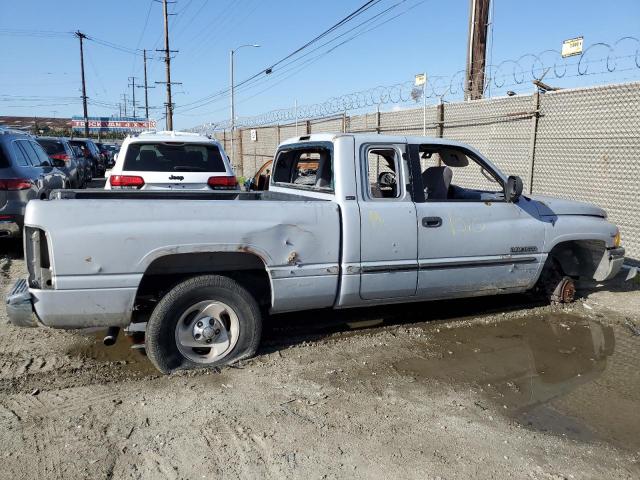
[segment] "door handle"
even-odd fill
[[[441,226],[442,224],[442,219],[441,217],[437,217],[433,216],[435,217],[423,217],[422,220],[422,226],[428,228],[436,228]]]

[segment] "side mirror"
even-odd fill
[[[523,183],[521,178],[517,176],[509,176],[505,188],[505,199],[509,202],[513,203],[517,202],[522,193],[523,189]]]
[[[52,165],[50,161],[48,160],[43,160],[40,165],[40,166],[45,167],[51,167]]]

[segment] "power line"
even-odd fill
[[[315,48],[281,66],[284,70],[277,70],[282,74],[299,67],[296,66],[287,70],[286,67],[290,66],[312,53],[328,45],[375,20],[379,20],[393,10],[406,2],[408,0],[401,0],[394,4],[363,21],[354,27],[336,36]],[[345,40],[307,61],[302,63],[307,66],[332,52],[336,49],[365,34],[386,24],[422,4],[428,0],[421,0],[399,13],[375,24],[369,28],[361,30]],[[230,90],[227,88],[209,96],[208,100],[199,102],[199,105],[192,106],[198,101],[185,104],[180,108],[189,107],[181,112],[190,111],[215,102],[222,100],[223,96]],[[246,80],[237,84],[236,87],[240,91],[246,90],[279,76],[277,75],[270,76],[257,80],[248,85]],[[294,73],[288,76],[287,78],[294,75],[303,69],[301,68]]]
[[[71,37],[75,33],[70,31],[62,32],[64,31],[41,30],[18,29],[14,29],[0,28],[0,35],[5,36],[11,36],[34,37],[44,37],[48,38],[57,37]]]
[[[141,56],[142,55],[141,51],[137,49],[133,49],[120,45],[114,43],[109,41],[96,38],[97,37],[87,36],[87,40],[91,41],[99,45],[106,47],[125,53],[133,55]]]
[[[138,51],[147,29],[154,1],[155,0],[150,0],[149,6],[145,20],[144,26],[140,35],[138,41],[134,50]],[[136,70],[136,61],[134,58],[132,68],[132,74],[135,74]]]
[[[202,0],[202,4],[201,4],[199,9],[189,18],[189,20],[186,25],[183,26],[180,30],[175,33],[175,37],[178,38],[183,32],[187,31],[187,29],[199,15],[200,13],[204,8],[207,4],[207,0]],[[185,8],[179,13],[183,13],[186,9],[186,6]],[[181,18],[183,17],[178,17]]]
[[[281,63],[295,55],[314,43],[323,38],[343,25],[360,15],[380,2],[382,0],[369,0],[363,5],[323,32],[305,44],[271,65],[268,69],[272,69]]]
[[[280,64],[329,34],[365,12],[369,9],[378,4],[381,0],[369,0],[348,15],[344,17],[324,31],[304,44],[275,62],[268,67],[263,69],[244,80],[236,84],[237,88],[264,74],[270,74],[276,66]],[[220,91],[190,103],[182,105],[184,107],[194,105],[210,99],[216,96],[225,94],[229,92],[229,87]]]
[[[239,0],[231,0],[222,11],[216,13],[216,18],[214,24],[216,29],[220,28],[221,25],[226,21],[229,14],[233,9],[233,7],[239,4]],[[194,35],[193,35],[189,41],[192,42],[203,35],[202,39],[206,38],[211,24],[207,23],[204,27]],[[204,42],[198,42],[202,44]]]

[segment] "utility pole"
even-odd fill
[[[80,52],[81,68],[82,90],[83,107],[84,123],[84,127],[85,137],[89,137],[88,115],[87,104],[86,88],[84,68],[83,40],[88,37],[84,34],[78,30],[75,32],[75,36],[79,39],[80,43]]]
[[[162,83],[166,84],[166,93],[167,97],[166,106],[166,126],[167,130],[173,130],[173,110],[174,106],[172,102],[172,95],[171,88],[172,84],[178,84],[178,82],[171,82],[170,63],[171,59],[170,55],[171,53],[169,39],[168,12],[167,7],[168,3],[176,3],[166,0],[162,0],[163,4],[164,27],[165,41],[165,48],[157,51],[162,51],[165,53],[166,75],[166,82],[155,82],[158,83]]]
[[[487,37],[490,0],[470,0],[469,26],[466,73],[465,84],[465,100],[470,100],[482,98],[484,91],[485,66],[486,58]]]
[[[127,84],[132,87],[132,98],[133,114],[134,120],[136,117],[136,108],[135,93],[135,89],[136,87],[135,82],[136,78],[134,77],[128,77],[128,78],[131,83]]]
[[[147,77],[147,61],[146,50],[147,49],[143,50],[144,68],[144,86],[138,85],[138,88],[144,88],[145,94],[145,117],[148,122],[149,118],[149,114],[148,93],[148,88],[155,88],[155,86],[151,87],[148,86]]]
[[[125,93],[121,95],[121,99],[123,100],[124,110],[124,115],[126,118],[127,114],[127,94]]]

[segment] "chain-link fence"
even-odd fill
[[[267,161],[271,159],[278,144],[288,138],[310,133],[329,132],[376,132],[386,134],[415,135],[441,136],[465,142],[480,150],[506,173],[521,176],[527,192],[547,194],[596,203],[607,210],[611,220],[620,227],[629,258],[640,260],[640,82],[629,83],[480,100],[468,102],[448,103],[416,109],[370,113],[352,116],[343,115],[304,121],[292,124],[247,128],[236,131],[232,151],[229,131],[216,133],[233,159],[234,167],[239,176],[250,177]]]

